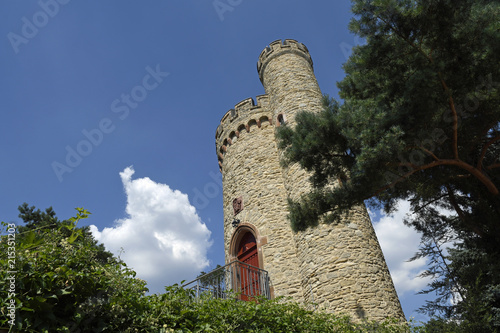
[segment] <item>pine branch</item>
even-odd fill
[[[452,142],[452,146],[453,154],[455,159],[459,159],[458,150],[458,115],[455,106],[454,100],[452,96],[451,91],[446,84],[446,83],[443,78],[442,72],[438,72],[439,78],[442,86],[445,91],[448,95],[448,101],[450,108],[452,112],[453,119],[452,126],[453,135]]]
[[[374,14],[374,17],[381,20],[383,22],[388,26],[390,30],[392,30],[395,34],[401,38],[412,47],[420,53],[432,63],[432,59],[431,55],[426,54],[421,47],[421,46],[422,45],[418,46],[402,34],[401,34],[399,30],[387,21],[381,16]]]
[[[500,135],[493,138],[487,143],[486,143],[481,152],[479,160],[477,165],[477,169],[480,170],[482,169],[482,163],[488,149],[493,143],[500,140]]]
[[[456,280],[455,276],[452,273],[446,261],[446,258],[444,257],[442,249],[441,249],[439,244],[434,235],[431,235],[431,238],[437,250],[437,252],[448,275],[452,281],[457,291],[462,299],[465,299],[463,291]]]
[[[497,164],[492,164],[492,165],[485,167],[490,170],[491,170],[495,168],[499,168],[500,167],[500,163],[495,163]]]
[[[457,201],[454,193],[450,187],[449,188],[449,184],[444,186],[447,188],[449,199],[451,204],[454,208],[458,215],[460,219],[474,231],[478,236],[483,237],[484,233],[475,225],[470,223],[462,209],[460,207]]]
[[[415,209],[414,209],[413,213],[417,213],[428,206],[440,200],[449,195],[446,193],[434,199]]]

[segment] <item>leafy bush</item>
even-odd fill
[[[215,299],[208,296],[196,299],[193,292],[175,285],[166,288],[166,294],[150,296],[163,312],[158,318],[165,328],[164,332],[279,332],[387,332],[409,332],[408,326],[388,320],[382,323],[371,322],[355,323],[348,317],[310,311],[305,309],[297,303],[281,298],[272,300],[260,299],[254,302],[250,301],[246,302],[238,300],[237,297],[225,299]]]
[[[58,221],[50,208],[44,213],[26,205],[20,206],[21,216],[27,224],[17,228],[11,223],[2,223],[8,233],[0,242],[0,248],[2,253],[0,279],[12,278],[16,288],[2,288],[0,292],[1,312],[0,325],[21,332],[99,332],[104,330],[112,318],[108,318],[109,308],[118,302],[123,303],[138,302],[146,290],[144,281],[135,278],[135,272],[129,269],[118,259],[98,245],[87,228],[76,228],[79,220],[88,217],[89,213],[85,209],[78,208],[77,216],[66,221]],[[14,258],[8,254],[16,253]],[[12,308],[15,301],[15,312]],[[14,234],[11,229],[17,229]]]
[[[353,323],[350,318],[306,310],[298,304],[282,298],[271,300],[260,299],[250,302],[237,301],[237,295],[228,299],[214,299],[208,296],[196,298],[193,290],[185,289],[178,285],[168,286],[163,294],[146,295],[145,281],[135,278],[135,272],[97,243],[87,228],[77,228],[78,221],[88,217],[89,213],[81,208],[77,208],[77,216],[66,221],[59,221],[50,208],[43,212],[25,204],[19,208],[25,225],[16,228],[12,223],[2,223],[5,229],[0,242],[1,258],[0,279],[4,280],[14,274],[13,290],[9,290],[10,284],[0,290],[0,327],[15,332],[153,332],[157,333],[190,332],[380,332],[388,333],[415,331],[405,324],[388,321],[382,323],[372,322]]]

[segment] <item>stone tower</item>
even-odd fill
[[[238,252],[241,243],[251,237],[256,245],[256,253],[253,263],[268,272],[274,296],[291,296],[300,303],[315,304],[324,311],[349,314],[355,318],[365,318],[379,320],[389,317],[405,319],[384,258],[365,207],[359,207],[352,212],[348,220],[335,225],[321,225],[296,233],[292,232],[287,216],[287,198],[296,199],[309,190],[310,186],[307,173],[296,164],[285,168],[280,165],[281,153],[277,147],[275,131],[278,126],[295,126],[295,114],[302,110],[317,112],[321,110],[322,95],[314,74],[312,59],[306,47],[301,43],[291,39],[274,41],[263,50],[259,57],[257,71],[267,94],[256,97],[256,104],[251,97],[242,101],[224,115],[216,132],[216,147],[223,183],[224,232],[226,263],[238,259]]]

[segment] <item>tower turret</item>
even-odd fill
[[[321,108],[322,95],[314,74],[312,60],[308,50],[305,45],[294,40],[288,39],[283,42],[279,40],[273,42],[265,49],[260,54],[257,66],[260,79],[265,89],[266,94],[270,97],[269,105],[269,109],[275,119],[284,121],[292,126],[295,122],[295,115],[298,111],[306,109],[313,111],[319,111]]]

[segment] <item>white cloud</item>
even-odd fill
[[[193,278],[210,264],[207,258],[207,250],[211,245],[210,237],[211,233],[196,213],[196,209],[189,203],[188,196],[177,190],[173,190],[164,184],[157,183],[148,178],[132,179],[134,172],[133,167],[128,167],[120,174],[127,197],[126,213],[129,217],[115,221],[115,226],[99,231],[97,227],[92,225],[91,230],[97,240],[104,244],[107,250],[121,257],[129,266],[137,272],[137,276],[147,281],[151,293],[164,292],[164,286]],[[122,247],[124,251],[120,254]]]
[[[374,221],[374,228],[391,274],[394,284],[399,296],[403,297],[405,293],[410,292],[413,294],[423,289],[430,282],[429,278],[421,278],[417,276],[427,268],[426,259],[422,258],[411,262],[407,262],[418,250],[420,242],[420,234],[413,229],[403,224],[403,220],[410,210],[410,203],[407,201],[399,201],[397,211],[391,215],[387,215],[383,214],[378,221]],[[374,215],[371,211],[372,219]]]

